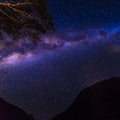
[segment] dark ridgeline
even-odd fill
[[[85,89],[79,94],[77,98],[71,106],[64,112],[53,119],[51,120],[120,120],[120,77],[115,77],[107,80],[105,80],[94,85]]]
[[[33,117],[28,115],[20,108],[7,102],[2,99],[0,99],[0,120],[34,120],[34,118]]]
[[[115,77],[107,80],[105,80],[85,89],[79,94],[77,98],[71,106],[64,112],[53,119],[51,120],[120,120],[120,77]],[[7,102],[2,99],[0,99],[0,120],[34,120],[34,118],[26,113],[20,108]]]

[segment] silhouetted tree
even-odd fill
[[[46,0],[7,0],[5,1],[1,1],[0,4],[0,39],[2,39],[2,35],[3,31],[9,35],[11,35],[12,36],[14,40],[18,40],[19,38],[29,36],[29,37],[32,42],[32,43],[36,44],[36,42],[41,40],[42,39],[38,36],[45,34],[48,31],[53,31],[55,30],[54,27],[51,16],[49,15],[48,11],[47,7],[48,8]]]

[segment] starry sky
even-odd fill
[[[99,1],[93,0],[48,0],[48,8],[51,15],[53,19],[56,29],[55,33],[52,34],[48,34],[43,37],[44,41],[39,43],[35,46],[30,44],[28,40],[22,40],[13,44],[8,47],[1,41],[0,42],[0,97],[5,99],[10,102],[16,105],[21,107],[30,114],[34,115],[37,120],[49,120],[58,114],[63,111],[71,104],[82,89],[86,88],[86,87],[104,79],[115,76],[120,76],[120,13],[119,15],[120,7],[120,0],[103,0]],[[12,39],[5,34],[5,40]]]

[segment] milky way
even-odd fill
[[[42,118],[44,120],[48,120],[54,116],[68,107],[82,89],[88,86],[105,78],[116,76],[120,75],[120,62],[119,64],[120,58],[120,41],[119,43],[120,36],[118,28],[106,29],[88,29],[80,30],[76,32],[69,31],[64,34],[56,33],[53,35],[46,35],[43,42],[37,44],[36,46],[32,45],[27,41],[21,40],[17,43],[12,44],[7,44],[8,47],[6,47],[6,44],[2,43],[0,47],[1,49],[0,64],[1,68],[1,72],[0,85],[1,83],[0,92],[0,96],[13,103],[23,108],[29,113],[34,115],[38,120]]]
[[[119,27],[116,28],[107,30],[108,29],[88,29],[80,30],[76,32],[68,32],[64,34],[58,33],[53,34],[44,36],[43,41],[39,43],[36,45],[32,45],[27,38],[25,39],[20,39],[19,42],[14,43],[9,41],[12,39],[8,36],[5,37],[5,39],[7,38],[6,42],[1,42],[0,48],[1,52],[0,59],[0,65],[2,66],[7,65],[5,66],[11,65],[15,65],[29,61],[35,59],[40,58],[38,57],[43,56],[44,58],[44,53],[55,51],[62,49],[73,47],[77,47],[81,48],[86,46],[93,45],[93,47],[97,45],[100,45],[105,43],[109,46],[104,46],[110,48],[110,50],[115,52],[119,52],[119,40],[118,42],[119,36]]]
[[[13,36],[8,35],[2,31],[2,36],[4,39],[4,41],[0,40],[0,97],[14,104],[23,108],[27,112],[32,115],[38,120],[49,120],[56,116],[59,113],[63,112],[74,100],[81,90],[87,87],[92,84],[110,77],[116,76],[120,76],[120,13],[119,15],[120,7],[120,0],[99,0],[101,1],[93,0],[45,0],[48,1],[48,10],[53,20],[56,30],[54,33],[47,33],[41,36],[42,41],[36,45],[32,45],[28,37],[20,38],[17,42],[13,41]]]

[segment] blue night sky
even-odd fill
[[[86,0],[52,0],[48,0],[49,4],[49,7],[54,19],[55,23],[59,30],[61,27],[62,29],[69,28],[74,29],[78,28],[79,29],[82,27],[108,27],[119,24],[120,18],[119,13],[120,9],[119,4],[120,6],[120,1],[118,0],[106,0],[102,1],[90,0],[84,1]]]
[[[38,120],[50,120],[59,113],[65,110],[73,101],[82,89],[90,85],[106,78],[116,76],[120,76],[120,13],[119,15],[120,7],[120,1],[118,0],[57,0],[48,0],[48,9],[53,19],[57,31],[53,34],[48,34],[44,36],[44,41],[33,47],[32,45],[23,45],[23,40],[10,46],[10,48],[6,48],[2,42],[0,45],[0,68],[1,72],[0,83],[0,97],[12,103],[21,107],[26,111],[34,116]],[[10,39],[7,35],[4,39]]]

